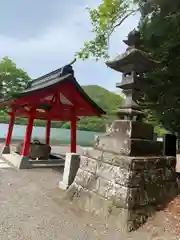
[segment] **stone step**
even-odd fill
[[[64,166],[65,160],[63,159],[55,159],[51,160],[29,160],[30,166],[33,167],[60,167]]]
[[[64,163],[63,162],[61,163],[31,163],[31,167],[34,168],[47,168],[50,167],[48,168],[55,167],[64,167]]]
[[[4,159],[0,159],[0,169],[11,168],[12,168]]]
[[[66,161],[63,159],[54,159],[52,160],[29,160],[29,163],[32,164],[53,164],[51,163],[55,164],[58,163],[56,164],[63,163]]]

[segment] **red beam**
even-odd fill
[[[48,112],[49,113],[36,112],[35,117],[36,119],[40,118],[43,119],[47,119],[58,118],[60,120],[65,120],[69,121],[72,117],[72,107],[70,106],[68,107],[64,107],[57,109],[56,108],[52,111]],[[79,109],[75,107],[77,116],[94,116],[93,112],[91,115],[86,109]],[[16,116],[22,116],[26,117],[29,116],[29,112],[23,109],[18,109],[16,113]]]
[[[50,116],[56,114],[56,115],[59,114],[59,116],[63,116],[64,114],[63,114],[65,111],[65,114],[69,112],[71,111],[72,107],[70,106],[65,105],[61,105],[61,107],[57,108],[58,107],[54,106],[53,107],[50,111],[46,112],[42,112],[36,111],[35,115],[43,115],[43,116],[48,118]],[[30,113],[30,111],[28,111],[23,108],[19,108],[16,113],[16,115],[29,115]],[[36,106],[29,106],[30,109],[31,107],[31,109],[35,107]]]
[[[47,113],[42,113],[37,111],[35,117],[36,118],[38,118],[38,116],[42,116],[44,120],[48,118],[50,119],[55,115],[59,117],[59,119],[63,118],[63,116],[70,116],[67,118],[65,117],[65,118],[68,122],[72,117],[72,106],[62,105],[61,104],[61,109],[59,105],[59,107],[53,109]],[[85,108],[83,109],[78,108],[78,106],[75,106],[77,116],[94,116],[94,114],[93,112],[89,112],[88,109]],[[29,115],[29,111],[25,111],[27,110],[20,108],[22,109],[18,109],[16,113],[16,116],[27,116]]]
[[[45,120],[63,121],[70,121],[71,117],[72,116],[68,113],[67,112],[65,116],[65,114],[61,115],[62,114],[56,115],[58,114],[51,115],[45,114],[47,115],[42,114],[38,114],[34,115],[34,119]],[[29,117],[29,113],[25,112],[20,112],[15,115],[18,117],[27,118]],[[78,121],[80,120],[77,116],[76,120]]]

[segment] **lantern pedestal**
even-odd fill
[[[117,120],[112,123],[112,124],[107,131],[107,133],[99,137],[98,142],[95,147],[101,150],[109,151],[114,153],[119,154],[130,156],[158,156],[162,155],[163,149],[163,144],[162,142],[158,142],[154,140],[153,130],[153,126],[149,124],[141,122],[139,122],[128,120]]]
[[[143,132],[133,132],[133,123],[128,121],[126,123],[118,121],[112,124],[112,128],[116,125],[116,132],[107,133],[106,135],[99,138],[94,148],[85,150],[81,158],[80,167],[73,183],[66,192],[66,196],[84,210],[90,212],[94,212],[99,215],[112,220],[117,227],[129,231],[135,230],[143,224],[149,216],[153,215],[158,208],[162,207],[175,197],[178,193],[175,168],[176,166],[176,157],[162,156],[162,143],[156,142],[152,140],[142,139],[130,139],[129,136],[144,136]],[[148,125],[144,125],[146,129],[150,129]],[[143,145],[143,141],[149,144]],[[127,125],[124,129],[121,127]],[[122,132],[123,137],[120,138]],[[151,147],[147,146],[151,143]]]

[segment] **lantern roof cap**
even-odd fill
[[[149,71],[154,67],[158,65],[161,62],[154,61],[150,56],[150,55],[143,51],[139,49],[133,47],[129,47],[126,51],[126,52],[119,55],[113,59],[112,60],[108,60],[106,63],[107,66],[119,72],[126,72],[134,70],[135,71],[139,73]]]

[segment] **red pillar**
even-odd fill
[[[51,122],[52,121],[48,120],[46,122],[46,142],[45,142],[48,146],[50,143],[50,134]]]
[[[70,148],[71,152],[72,153],[76,153],[76,118],[75,118],[71,120],[71,150]]]
[[[11,142],[12,135],[13,129],[15,118],[15,113],[13,112],[12,114],[11,112],[9,126],[8,127],[8,131],[5,142],[5,146],[9,146]]]
[[[25,134],[23,146],[22,150],[21,155],[26,156],[28,156],[29,152],[29,148],[31,139],[32,132],[34,119],[34,115],[32,112],[28,119],[28,123],[26,128],[26,132]]]

